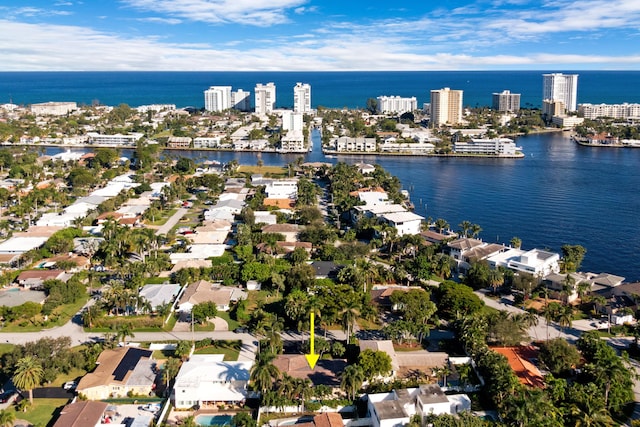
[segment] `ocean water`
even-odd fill
[[[486,241],[508,243],[513,236],[521,238],[525,249],[537,247],[559,251],[562,244],[580,244],[588,248],[582,270],[618,274],[630,281],[640,280],[640,167],[640,149],[611,149],[579,146],[571,142],[565,132],[524,136],[516,139],[526,155],[524,159],[475,159],[407,157],[343,156],[326,158],[321,152],[318,135],[314,136],[314,150],[304,156],[307,161],[378,163],[398,177],[409,192],[419,214],[429,217],[446,219],[454,229],[464,220],[479,224],[483,230],[480,236]],[[522,105],[540,106],[542,72],[520,72],[444,72],[228,73],[0,73],[0,103],[10,101],[22,104],[53,100],[69,100],[87,104],[98,99],[102,104],[115,105],[124,102],[133,106],[154,103],[174,103],[179,106],[203,106],[202,91],[211,85],[229,85],[251,91],[256,83],[273,81],[279,89],[277,105],[284,106],[292,105],[292,94],[282,88],[293,87],[298,80],[312,84],[312,104],[338,108],[363,106],[367,98],[382,95],[418,96],[419,102],[426,102],[429,90],[447,86],[465,91],[465,105],[490,105],[492,92],[508,89],[522,94]],[[640,96],[629,89],[638,85],[640,72],[614,72],[580,71],[578,95],[579,102],[607,103],[640,102]],[[272,153],[171,152],[172,156],[188,156],[198,160],[213,159],[225,162],[235,158],[242,164],[255,164],[259,159],[268,165],[283,165],[296,160],[300,155],[280,155]],[[59,152],[60,148],[50,148],[48,154]]]
[[[312,107],[351,108],[366,106],[366,99],[384,95],[417,96],[419,106],[429,101],[430,90],[446,87],[464,90],[464,106],[491,106],[491,94],[507,89],[514,93],[521,93],[522,107],[540,107],[542,94],[542,71],[512,71],[466,72],[8,72],[0,73],[0,103],[12,102],[22,104],[52,101],[75,101],[82,104],[98,103],[109,105],[124,103],[134,106],[158,103],[170,103],[182,107],[191,106],[199,108],[204,106],[203,91],[214,85],[228,85],[253,93],[256,83],[275,82],[277,89],[277,107],[291,107],[293,103],[293,87],[297,81],[308,83],[312,86]],[[578,102],[605,103],[640,102],[640,95],[629,90],[640,83],[640,71],[579,71]]]

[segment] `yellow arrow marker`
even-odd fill
[[[314,328],[315,313],[311,311],[310,316],[310,354],[306,354],[305,356],[309,365],[312,370],[315,366],[319,358],[319,355],[315,354],[314,348],[315,340],[315,326]]]

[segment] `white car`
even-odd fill
[[[71,391],[76,389],[77,385],[78,384],[74,381],[67,381],[63,386],[64,390]]]
[[[151,404],[146,404],[140,407],[139,408],[139,409],[150,412],[154,412],[154,413],[160,410],[160,404],[156,403],[149,403]]]

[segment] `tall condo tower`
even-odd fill
[[[559,101],[563,103],[567,111],[570,112],[577,111],[577,92],[578,74],[571,74],[553,73],[551,74],[543,74],[543,101]]]
[[[301,83],[297,82],[294,88],[294,107],[293,109],[295,113],[311,113],[311,86],[306,83]]]
[[[268,114],[272,112],[274,108],[276,100],[276,88],[274,83],[270,82],[265,85],[258,83],[256,86],[254,91],[255,95],[255,113],[259,115],[264,115]]]
[[[231,97],[231,86],[211,86],[210,88],[204,91],[205,105],[205,110],[212,112],[216,112],[221,111],[232,108]]]
[[[250,92],[247,92],[241,89],[237,89],[239,90],[232,92],[231,97],[232,108],[239,111],[250,111]]]
[[[519,111],[520,107],[520,102],[521,94],[512,93],[508,90],[505,90],[499,93],[492,93],[492,109],[502,112],[515,112]]]
[[[432,90],[430,98],[431,104],[431,124],[433,127],[437,127],[443,124],[455,124],[460,123],[462,116],[463,90],[452,90],[449,88],[444,88],[439,90]]]

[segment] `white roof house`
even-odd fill
[[[381,220],[382,219],[397,230],[397,235],[401,237],[405,235],[419,234],[421,230],[421,224],[424,219],[425,218],[412,212],[405,212],[387,213],[380,216]]]
[[[176,378],[172,396],[173,403],[177,409],[186,409],[197,405],[201,406],[216,402],[242,402],[247,396],[247,387],[253,362],[246,361],[240,362],[223,362],[223,355],[192,355],[188,361],[183,364]]]
[[[368,394],[368,405],[373,427],[394,427],[408,424],[413,415],[418,415],[422,417],[432,414],[438,415],[443,414],[454,414],[471,409],[471,402],[467,395],[446,395],[438,384],[425,384],[417,388],[394,390],[389,393]]]
[[[380,205],[384,205],[389,203],[388,199],[388,195],[386,192],[372,191],[358,191],[358,197],[360,201],[364,202],[366,207],[368,208],[372,206]]]
[[[194,244],[189,247],[187,253],[174,253],[170,254],[170,260],[172,264],[176,264],[181,261],[194,260],[204,260],[211,257],[219,257],[223,255],[227,247],[225,244]]]
[[[0,254],[18,254],[26,252],[30,250],[38,248],[42,246],[48,239],[47,237],[13,237],[1,243],[0,244]]]
[[[490,268],[503,267],[518,271],[528,273],[537,276],[543,277],[551,273],[556,273],[560,270],[559,265],[560,257],[558,253],[554,253],[538,249],[534,249],[527,251],[516,249],[510,249],[487,258]]]
[[[147,284],[140,290],[139,295],[149,302],[152,308],[154,309],[172,301],[179,293],[181,285],[177,284]]]

